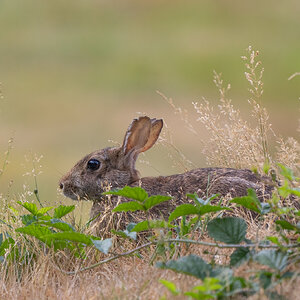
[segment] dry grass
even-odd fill
[[[74,275],[67,275],[64,271],[77,270],[83,267],[82,261],[63,253],[54,254],[50,251],[44,253],[37,245],[34,250],[36,257],[31,264],[23,264],[17,263],[1,267],[0,286],[0,299],[134,299],[158,299],[165,294],[168,299],[174,298],[158,280],[165,279],[174,282],[180,290],[185,291],[200,283],[199,279],[169,271],[161,270],[149,264],[153,249],[147,249],[142,252],[143,260],[135,256],[121,258],[88,271],[78,272]],[[284,139],[275,135],[268,121],[268,114],[261,104],[261,98],[263,91],[261,62],[257,61],[258,53],[249,47],[248,55],[244,57],[247,71],[245,75],[250,85],[250,95],[249,102],[254,122],[253,126],[242,118],[238,109],[234,108],[227,94],[231,85],[224,86],[223,81],[220,74],[214,73],[214,81],[220,93],[219,104],[217,108],[212,107],[208,101],[193,104],[197,115],[197,121],[203,124],[209,133],[210,139],[203,141],[203,151],[206,156],[209,165],[240,168],[257,168],[259,172],[263,172],[268,165],[276,169],[276,162],[280,162],[294,170],[295,174],[299,174],[300,166],[300,145],[298,141],[292,138]],[[234,211],[236,215],[245,219],[248,224],[248,238],[253,240],[262,239],[275,233],[274,220],[272,215],[264,219],[263,223],[253,219],[253,215],[241,209]],[[224,264],[229,262],[229,257],[233,250],[202,247],[194,245],[189,247],[184,245],[178,250],[182,256],[191,253],[198,254],[208,261],[214,260],[218,263]],[[167,130],[159,140],[170,148],[170,158],[184,169],[190,169],[193,164],[173,145],[171,133]],[[279,285],[280,292],[288,299],[296,299],[300,291],[300,279],[296,278],[283,285]],[[197,136],[197,129],[190,123],[187,111],[175,106],[173,101],[162,95],[168,102],[183,121],[187,128]],[[114,240],[114,251],[118,253],[134,248],[134,244],[128,241]],[[103,218],[106,218],[107,228],[119,228],[111,214],[111,204],[104,208]],[[235,270],[236,275],[249,276],[257,269],[253,263]],[[90,250],[87,258],[84,262],[84,266],[88,266],[100,260],[103,256]],[[270,137],[276,140],[277,146],[277,153],[270,153],[269,146]],[[12,214],[5,210],[3,219],[9,223],[12,219]],[[9,199],[2,196],[1,201],[6,202],[4,207],[8,207]],[[249,299],[264,299],[263,293]],[[105,227],[100,235],[108,235]],[[18,237],[18,243],[22,246],[23,239]],[[205,241],[210,241],[207,237],[201,238]],[[24,193],[23,197],[28,198],[28,194]],[[6,158],[1,174],[7,162]]]
[[[208,165],[221,167],[244,168],[251,168],[261,173],[265,172],[268,169],[277,169],[277,163],[279,162],[287,166],[293,170],[295,174],[299,174],[300,168],[300,143],[296,139],[289,137],[285,139],[275,134],[269,121],[269,114],[262,104],[263,86],[262,78],[264,70],[259,59],[259,52],[249,47],[247,50],[247,55],[242,57],[245,63],[246,70],[245,77],[249,84],[249,114],[252,118],[252,122],[246,121],[241,115],[240,111],[232,105],[232,101],[227,95],[231,87],[230,84],[225,85],[220,74],[214,72],[214,82],[219,92],[219,102],[216,108],[205,99],[200,102],[192,102],[197,115],[197,121],[203,125],[208,134],[209,139],[203,139],[195,127],[191,124],[189,115],[187,110],[176,106],[173,100],[160,93],[160,94],[169,104],[174,111],[180,118],[187,129],[191,131],[202,143],[202,151],[206,158]],[[276,151],[270,151],[270,143],[276,146]]]

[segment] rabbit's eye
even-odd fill
[[[91,170],[95,170],[99,169],[100,165],[100,162],[98,160],[94,159],[90,159],[87,164],[87,168]]]

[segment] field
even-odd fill
[[[165,125],[159,142],[146,155],[140,156],[137,166],[143,176],[167,175],[182,172],[195,167],[220,166],[251,169],[263,173],[273,169],[279,174],[280,169],[276,163],[281,163],[299,176],[299,76],[290,77],[300,70],[300,40],[299,1],[253,1],[246,3],[231,1],[167,1],[157,0],[149,2],[131,1],[37,1],[3,0],[0,5],[0,128],[0,174],[1,218],[11,226],[0,224],[1,233],[10,232],[17,243],[26,249],[28,240],[23,236],[14,232],[22,223],[16,220],[13,209],[20,209],[17,200],[44,206],[76,205],[66,220],[84,234],[90,234],[83,225],[88,221],[91,201],[75,202],[64,197],[58,190],[58,181],[82,156],[96,149],[121,143],[125,132],[132,119],[142,114],[164,119]],[[58,255],[41,249],[38,240],[29,238],[29,242],[34,244],[32,263],[18,268],[10,265],[3,267],[7,274],[0,279],[0,298],[72,299],[100,299],[104,298],[127,299],[158,299],[164,296],[171,300],[172,294],[157,280],[161,278],[175,282],[179,290],[186,291],[201,283],[200,279],[166,270],[159,269],[149,263],[155,247],[143,250],[144,260],[135,257],[124,257],[89,271],[70,276],[57,269],[57,258],[64,266],[63,270],[75,270],[107,257],[89,248],[90,258],[85,262],[64,251]],[[247,217],[247,237],[251,239],[258,233],[260,240],[277,234],[274,223],[275,212],[263,220],[270,225],[270,231],[259,229],[260,225]],[[290,288],[297,285],[297,278],[276,290],[289,299],[295,299],[299,290]],[[199,255],[216,249],[195,246],[178,250],[181,256],[193,253]],[[259,53],[254,59],[263,63],[247,70],[242,56],[249,58],[257,49]],[[122,253],[136,247],[133,242],[125,241]],[[245,76],[245,72],[258,76],[264,67],[262,81],[257,77]],[[292,188],[300,188],[296,177],[290,181]],[[223,263],[228,262],[231,252],[225,250]],[[285,219],[293,224],[298,219],[289,215]],[[217,252],[206,256],[208,261],[216,259]],[[236,273],[244,276],[245,271],[241,266]],[[212,238],[206,234],[202,240],[212,242]],[[265,297],[262,290],[254,299]],[[114,240],[115,252],[121,242]],[[255,91],[264,91],[261,97]],[[232,215],[239,217],[239,210]],[[227,83],[232,87],[226,91]]]

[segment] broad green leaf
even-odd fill
[[[255,191],[252,189],[248,189],[247,192],[248,195],[243,197],[236,197],[229,202],[238,204],[246,208],[254,211],[260,214],[261,214],[261,204],[259,200],[256,195]]]
[[[287,266],[288,256],[286,253],[272,249],[271,250],[267,249],[261,251],[255,255],[254,259],[260,263],[269,267],[276,270],[281,271]]]
[[[250,259],[251,255],[249,248],[244,248],[238,248],[231,254],[230,259],[230,266],[235,266],[235,267],[239,266],[243,263],[248,261]]]
[[[145,200],[144,205],[146,209],[147,210],[153,207],[154,206],[158,205],[158,204],[169,200],[172,199],[172,198],[168,196],[157,195],[149,197]]]
[[[55,207],[54,214],[53,218],[58,219],[59,219],[66,215],[75,209],[75,205],[68,206],[60,205],[60,206],[56,208]]]
[[[260,214],[260,208],[257,204],[252,198],[248,196],[243,196],[245,197],[239,197],[235,198],[230,201],[231,203],[235,203],[240,205],[246,208],[256,212]]]
[[[43,215],[49,211],[50,210],[54,208],[53,206],[51,207],[44,207],[38,210],[37,213],[38,214]]]
[[[48,234],[43,237],[47,242],[48,243],[50,243],[54,241],[64,240],[65,241],[77,242],[82,243],[86,245],[92,245],[92,242],[90,237],[84,234],[77,232],[61,232],[57,233],[54,233]]]
[[[168,223],[163,220],[148,220],[150,221],[145,220],[135,225],[132,231],[138,232],[145,231],[151,229],[158,228],[166,228],[168,227]],[[150,225],[150,228],[149,227]]]
[[[34,215],[37,215],[38,211],[38,210],[35,203],[31,203],[27,202],[22,203],[21,201],[17,201],[18,204],[22,206],[27,210]]]
[[[110,238],[103,240],[95,240],[91,239],[92,242],[97,249],[105,254],[108,254],[110,247],[111,249],[112,243],[112,239]]]
[[[174,211],[170,214],[169,218],[169,222],[170,222],[177,218],[181,216],[184,216],[193,214],[198,214],[199,212],[198,208],[191,204],[183,204],[178,206],[177,206]]]
[[[204,205],[198,208],[199,211],[198,214],[203,215],[208,213],[220,211],[225,210],[232,210],[229,208],[216,205]]]
[[[21,218],[23,224],[27,226],[37,221],[37,216],[36,216],[32,214],[25,214],[27,215],[22,215]]]
[[[38,224],[32,224],[25,227],[17,228],[16,231],[17,232],[35,237],[44,242],[46,241],[45,236],[49,234],[52,234],[51,230],[48,227],[42,226]]]
[[[60,219],[52,219],[48,221],[39,221],[39,224],[46,225],[50,227],[58,229],[62,231],[75,231],[73,227],[69,224],[65,222],[64,222]]]
[[[112,211],[115,212],[126,212],[131,211],[133,212],[139,210],[145,211],[145,209],[143,205],[139,203],[134,201],[129,201],[131,202],[126,202],[122,203],[115,207]]]
[[[247,226],[245,221],[243,219],[234,217],[226,217],[224,218],[217,218],[212,220],[208,223],[207,228],[209,236],[215,239],[215,240],[223,242],[229,244],[238,244],[244,241],[246,233]]]
[[[142,202],[148,198],[148,195],[146,191],[140,187],[133,187],[125,186],[124,188],[119,190],[115,190],[103,193],[105,195],[114,195],[121,196],[127,198],[136,200],[140,202]]]
[[[211,265],[207,264],[201,257],[191,254],[192,255],[182,257],[177,260],[171,260],[167,262],[166,263],[162,262],[157,263],[157,267],[158,267],[162,269],[170,269],[177,272],[186,274],[194,276],[203,280],[205,277],[210,276],[212,269]]]
[[[177,295],[179,295],[179,291],[178,291],[176,286],[173,282],[167,281],[169,280],[160,279],[159,282],[163,284],[172,294],[176,296]]]
[[[278,220],[274,222],[279,225],[284,229],[289,230],[300,231],[300,227],[296,226],[285,220]]]

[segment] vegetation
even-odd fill
[[[106,239],[93,235],[92,220],[79,224],[70,216],[75,210],[75,205],[58,205],[44,206],[40,198],[37,180],[40,157],[33,157],[34,190],[23,193],[17,202],[10,201],[9,195],[2,195],[0,246],[0,297],[9,299],[36,298],[40,299],[103,298],[130,299],[134,298],[157,299],[185,298],[198,299],[263,299],[284,299],[295,298],[299,291],[300,237],[299,186],[299,143],[294,139],[275,138],[278,143],[278,150],[272,153],[269,148],[269,139],[272,132],[267,113],[261,103],[263,69],[257,60],[258,52],[249,47],[247,56],[243,58],[246,62],[246,77],[250,85],[250,104],[256,121],[255,128],[246,123],[227,97],[220,74],[215,73],[215,81],[220,93],[219,113],[215,113],[208,102],[194,104],[199,121],[205,125],[211,137],[202,144],[209,164],[239,168],[246,167],[271,176],[274,181],[281,180],[282,184],[276,187],[271,198],[261,204],[254,191],[250,189],[247,196],[236,198],[213,196],[202,199],[196,194],[187,195],[193,203],[182,204],[170,213],[168,220],[153,219],[150,212],[153,207],[171,199],[165,196],[158,195],[149,197],[144,189],[126,187],[120,190],[105,193],[107,197],[125,197],[132,200],[111,208],[110,215],[129,212],[141,215],[141,222],[126,224],[127,228],[113,228]],[[161,142],[170,147],[170,152],[179,154],[173,161],[188,166],[188,160],[174,147],[167,133]],[[184,111],[176,107],[171,99],[165,98],[191,131],[197,136],[197,132]],[[0,175],[4,173],[11,147],[10,142]],[[35,201],[29,201],[30,197],[35,197]]]
[[[197,285],[186,291],[179,290],[175,283],[164,279],[159,280],[173,295],[185,295],[195,299],[219,299],[236,296],[247,297],[258,293],[263,294],[272,299],[284,296],[283,287],[286,281],[295,281],[299,278],[300,248],[300,211],[294,208],[281,206],[284,199],[295,195],[299,201],[300,189],[292,187],[290,183],[296,180],[291,170],[281,166],[285,184],[274,192],[273,197],[266,203],[260,203],[254,191],[249,189],[248,196],[232,199],[230,203],[238,204],[257,213],[257,229],[264,225],[269,213],[277,217],[273,234],[260,239],[257,232],[255,239],[249,239],[245,219],[229,216],[222,217],[223,211],[227,210],[234,211],[234,207],[226,207],[209,203],[216,197],[205,200],[194,194],[188,196],[194,200],[194,204],[182,204],[171,213],[168,221],[148,219],[137,224],[129,224],[126,230],[112,232],[118,237],[113,245],[113,238],[102,240],[98,237],[76,231],[72,225],[61,219],[73,210],[75,206],[43,207],[39,209],[34,203],[18,202],[28,213],[22,214],[11,206],[11,222],[0,220],[8,229],[0,235],[0,250],[2,281],[8,280],[12,273],[19,274],[18,280],[23,280],[25,270],[35,265],[40,255],[51,256],[57,270],[66,275],[73,275],[90,270],[117,259],[134,254],[152,264],[155,260],[158,268],[171,270],[201,279],[203,284]],[[120,190],[105,193],[125,197],[133,200],[118,205],[114,210],[115,212],[140,211],[147,212],[153,207],[164,201],[168,201],[171,197],[159,196],[148,197],[146,191],[138,187],[132,188],[126,187]],[[142,231],[147,233],[145,238],[140,241],[142,244],[124,252],[120,252],[121,248],[119,239],[137,240],[137,233]],[[194,254],[184,255],[182,249],[184,245],[188,249],[191,244],[211,248],[205,255],[212,256],[208,263],[203,256]],[[232,249],[228,263],[217,262],[214,248],[220,256],[223,249]],[[90,266],[91,257],[97,257],[97,250],[108,256]],[[76,261],[74,270],[65,270],[65,260]],[[239,267],[247,265],[250,269],[247,274],[235,274]],[[148,248],[148,256],[143,257],[139,251]],[[204,237],[208,237],[215,242],[202,241]],[[16,226],[20,220],[23,226]],[[213,219],[210,214],[216,215]]]

